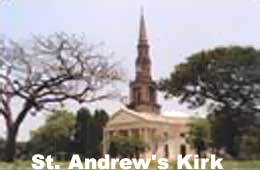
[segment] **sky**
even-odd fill
[[[120,61],[127,74],[127,80],[130,81],[134,76],[134,64],[136,56],[136,46],[138,33],[140,9],[143,5],[145,15],[148,35],[151,48],[151,52],[153,75],[155,80],[165,77],[173,70],[175,65],[185,61],[188,56],[203,49],[211,49],[218,46],[238,45],[260,47],[260,0],[162,0],[158,1],[146,0],[0,0],[0,35],[21,41],[28,39],[33,35],[47,35],[56,32],[63,32],[81,34],[85,34],[88,43],[97,44],[103,43],[107,49],[113,51],[115,59]],[[20,129],[19,140],[28,140],[30,130],[35,129],[44,122],[44,115],[40,115],[36,117],[28,117]],[[181,105],[174,99],[166,101],[160,96],[160,102],[163,107],[163,113],[169,115],[178,115],[182,113],[194,112],[187,109],[186,105]],[[88,105],[94,108],[105,108],[111,113],[120,108],[120,103],[113,101],[106,101]],[[121,93],[128,94],[128,82],[127,81]],[[3,122],[0,125],[0,137],[5,133]],[[79,106],[71,105],[74,109]]]

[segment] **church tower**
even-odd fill
[[[160,105],[157,103],[156,84],[152,79],[151,72],[151,61],[149,51],[149,47],[146,29],[145,20],[143,12],[141,13],[140,22],[140,26],[138,43],[137,48],[138,54],[135,65],[136,65],[136,73],[135,80],[130,83],[130,103],[128,106],[129,108],[134,110],[138,112],[144,112],[149,113],[160,114]]]

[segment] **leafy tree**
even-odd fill
[[[56,153],[68,153],[68,149],[70,141],[75,129],[76,119],[75,115],[71,112],[64,110],[58,110],[47,116],[47,118],[43,126],[42,126],[35,130],[31,132],[31,138],[28,144],[27,149],[32,153],[30,154],[35,154],[40,153],[47,156],[48,155],[53,154],[51,155],[56,155]]]
[[[109,119],[109,115],[108,114],[105,110],[101,109],[102,110],[95,110],[93,118],[97,126],[98,130],[98,136],[101,141],[103,137],[103,129],[106,124],[107,123]]]
[[[77,115],[76,132],[75,137],[75,141],[77,146],[76,148],[76,152],[87,158],[96,158],[97,156],[98,144],[97,128],[92,116],[90,112],[87,108],[82,108],[78,110]]]
[[[189,126],[190,126],[190,129],[189,134],[187,138],[188,144],[189,142],[194,149],[195,147],[195,149],[197,153],[200,157],[206,155],[202,155],[203,151],[206,151],[211,145],[211,129],[209,121],[205,119],[201,118],[193,118],[193,119]]]
[[[94,120],[94,124],[95,122],[97,130],[97,134],[98,142],[97,140],[98,150],[96,152],[98,153],[97,157],[101,157],[102,155],[102,149],[103,133],[103,129],[108,121],[109,120],[109,116],[107,112],[105,110],[101,109],[102,110],[95,110],[93,118]]]
[[[239,159],[249,160],[250,159],[255,160],[259,160],[260,158],[260,120],[256,126],[249,126],[250,130],[248,130],[248,133],[242,135],[238,137],[237,137],[236,141],[238,142],[237,145],[239,148]]]
[[[214,125],[215,130],[219,133],[212,133],[217,135],[214,140],[216,147],[224,147],[228,152],[234,156],[237,156],[239,151],[235,143],[236,137],[241,135],[247,133],[247,127],[255,122],[260,110],[259,106],[260,96],[260,73],[259,75],[260,51],[250,47],[245,47],[232,46],[230,47],[222,47],[211,50],[199,52],[190,56],[186,62],[179,64],[169,77],[160,81],[159,86],[162,91],[166,92],[165,98],[175,97],[179,97],[181,103],[187,102],[191,108],[195,108],[203,106],[207,106],[210,113],[212,113],[209,118]]]
[[[85,43],[84,37],[79,37],[75,35],[69,35],[62,33],[44,37],[36,36],[30,43],[24,44],[4,39],[0,40],[0,115],[4,118],[7,131],[5,153],[6,161],[13,161],[15,156],[16,140],[19,128],[26,117],[31,114],[41,113],[42,109],[48,109],[57,104],[61,104],[68,100],[72,100],[79,103],[86,102],[92,102],[106,98],[115,97],[117,93],[113,89],[113,83],[121,79],[121,73],[116,64],[111,59],[111,57],[99,52],[97,47]],[[13,103],[19,101],[19,107]]]
[[[85,157],[94,158],[98,158],[102,156],[102,147],[103,133],[103,129],[105,125],[109,118],[109,117],[106,111],[102,110],[95,110],[94,115],[86,108],[84,107],[80,109],[79,109],[77,113],[77,117],[76,130],[75,137],[74,141],[72,145],[72,152],[75,152],[80,154]]]
[[[144,152],[148,147],[148,146],[142,139],[134,137],[114,136],[116,137],[111,138],[110,142],[109,153],[111,156],[112,157],[119,157],[124,158],[126,157],[131,158],[135,157],[139,158],[139,155]]]

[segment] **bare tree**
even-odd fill
[[[38,113],[45,108],[49,108],[53,105],[64,103],[68,100],[73,100],[80,103],[85,102],[91,102],[116,96],[114,87],[114,83],[122,79],[122,73],[115,62],[111,63],[111,56],[105,56],[94,46],[87,46],[83,38],[80,38],[74,35],[69,35],[62,33],[44,37],[34,37],[33,41],[29,43],[25,46],[13,41],[2,40],[0,43],[0,113],[5,119],[7,131],[6,148],[5,154],[6,156],[6,161],[13,161],[15,156],[16,140],[19,128],[26,116]],[[18,101],[19,105],[16,104]]]

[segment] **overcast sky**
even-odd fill
[[[186,57],[195,52],[205,49],[213,48],[217,46],[232,45],[238,45],[260,47],[260,0],[160,0],[155,1],[151,0],[1,0],[0,11],[0,34],[16,39],[21,40],[27,39],[34,34],[49,34],[62,31],[69,33],[85,33],[88,43],[104,43],[106,48],[113,51],[116,59],[123,61],[122,65],[127,71],[129,80],[133,78],[134,74],[134,61],[136,57],[136,44],[137,40],[140,11],[142,5],[144,8],[146,21],[147,21],[148,34],[152,52],[153,74],[156,79],[167,76],[176,64],[185,61]],[[43,120],[43,115],[36,118],[27,118],[20,131],[19,139],[28,139],[29,135],[29,130],[35,128],[40,125]],[[189,112],[185,106],[180,106],[175,100],[165,101],[161,97],[160,102],[162,103],[164,112],[174,111],[182,111]],[[109,101],[95,104],[91,106],[105,108],[111,112],[119,109],[120,105],[116,102]],[[127,82],[123,93],[128,94]],[[0,135],[4,135],[4,130],[0,130]]]

